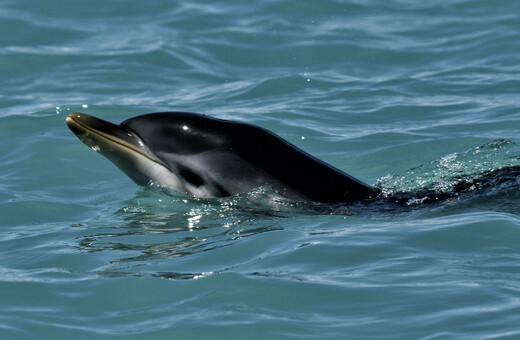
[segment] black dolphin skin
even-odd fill
[[[81,113],[71,113],[66,120],[69,128],[88,146],[113,162],[135,182],[140,185],[146,185],[152,181],[194,197],[222,197],[247,192],[262,186],[271,188],[281,195],[295,201],[330,203],[351,202],[364,199],[374,195],[374,190],[369,186],[328,164],[306,153],[268,130],[248,124],[212,118],[201,114],[178,112],[162,112],[138,116],[127,120],[118,125]]]

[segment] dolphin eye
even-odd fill
[[[204,179],[189,169],[185,168],[182,168],[178,170],[180,170],[180,174],[186,181],[190,183],[196,187],[198,187],[204,184]]]

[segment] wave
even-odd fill
[[[509,140],[501,139],[471,149],[464,152],[449,154],[428,164],[419,166],[400,174],[390,174],[379,179],[375,186],[379,193],[378,197],[392,200],[409,205],[414,205],[422,203],[435,201],[488,190],[502,190],[514,186],[518,186],[520,177],[520,149],[517,143]]]

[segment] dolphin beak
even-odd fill
[[[149,155],[141,144],[139,138],[121,126],[109,122],[83,113],[71,113],[66,119],[66,123],[74,134],[88,146],[92,148],[96,151],[100,151],[101,144],[100,141],[110,144],[115,143],[147,156]]]
[[[166,167],[164,163],[151,153],[139,137],[132,132],[123,127],[95,117],[82,113],[75,112],[69,115],[66,119],[66,123],[73,133],[85,144],[95,151],[100,153],[111,161],[116,165],[138,184],[146,185],[150,179],[142,175],[144,171],[138,171],[140,164],[148,163],[149,164],[156,163]],[[148,159],[148,161],[143,160]]]

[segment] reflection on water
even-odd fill
[[[202,278],[209,276],[213,274],[213,272],[191,273],[166,272],[147,273],[139,272],[127,272],[119,270],[120,271],[105,271],[99,275],[112,278],[123,277],[156,277],[169,279],[174,280],[194,280]]]
[[[115,213],[117,219],[121,221],[122,225],[109,228],[103,227],[103,232],[83,237],[79,242],[78,248],[82,251],[93,252],[110,251],[118,256],[110,261],[110,266],[102,271],[99,275],[112,277],[123,276],[158,276],[173,279],[195,279],[210,275],[212,272],[189,273],[167,272],[144,272],[138,267],[152,263],[159,263],[164,260],[194,255],[230,246],[237,240],[282,228],[268,222],[291,213],[272,209],[273,204],[290,204],[273,202],[266,206],[259,205],[243,197],[210,200],[194,199],[151,188],[144,188],[137,193],[136,197],[126,202],[126,206]],[[263,222],[261,227],[252,223],[260,217]]]

